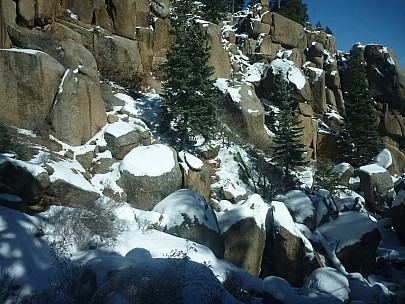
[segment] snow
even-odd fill
[[[70,184],[88,191],[94,192],[98,192],[96,188],[87,181],[83,176],[79,174],[75,174],[72,170],[78,172],[84,172],[84,170],[78,162],[74,161],[65,161],[61,162],[48,164],[54,169],[54,173],[50,177],[51,182],[54,182],[58,180],[63,180]]]
[[[341,175],[345,173],[351,166],[349,163],[344,162],[342,163],[341,163],[335,166],[333,170],[335,171],[333,172],[339,173]]]
[[[311,244],[308,240],[297,227],[294,222],[286,206],[282,202],[276,201],[272,201],[270,205],[272,210],[273,223],[276,227],[280,226],[284,228],[297,237],[301,238],[306,248],[311,252],[314,250]]]
[[[141,114],[140,110],[135,107],[136,101],[130,96],[126,94],[122,93],[116,93],[114,96],[120,99],[125,102],[125,106],[122,109],[136,116]]]
[[[64,74],[59,85],[58,90],[58,94],[62,94],[63,92],[63,88],[64,82],[66,78],[70,71],[70,69],[67,69]],[[55,103],[56,105],[56,102]]]
[[[35,177],[42,173],[48,173],[45,169],[38,165],[29,162],[13,159],[6,156],[0,154],[0,165],[5,163],[9,163],[15,167],[18,167],[26,169],[29,173]]]
[[[391,65],[395,66],[395,62],[393,58],[392,57],[388,57],[386,61]]]
[[[201,170],[204,165],[202,161],[200,159],[185,151],[180,151],[178,155],[179,155],[179,157],[182,161],[184,163],[189,167],[194,170],[198,170],[197,171]]]
[[[202,195],[196,192],[186,189],[181,189],[171,194],[156,205],[153,209],[153,211],[163,214],[164,218],[161,225],[167,229],[177,226],[181,226],[187,219],[185,215],[190,219],[192,223],[196,222],[216,232],[219,232],[219,228],[211,210]]]
[[[105,131],[105,133],[109,134],[117,138],[128,134],[129,133],[135,131],[136,125],[127,122],[119,121],[108,125]]]
[[[22,53],[34,55],[41,54],[47,54],[41,51],[36,50],[32,49],[24,49],[14,48],[11,48],[7,49],[0,49],[2,51],[14,52],[18,53]]]
[[[245,81],[253,83],[258,82],[260,81],[264,72],[265,68],[265,67],[264,63],[255,63],[247,68],[247,76],[245,77]]]
[[[374,221],[372,221],[367,213],[353,211],[346,212],[340,213],[338,217],[325,224],[321,226],[317,229],[326,239],[330,243],[336,244],[336,251],[338,252],[345,247],[355,244],[360,242],[362,237],[367,233],[371,232],[377,228],[377,227]],[[354,226],[357,229],[353,229]]]
[[[222,235],[232,226],[238,222],[244,219],[249,218],[253,218],[259,228],[264,229],[267,215],[269,207],[258,194],[252,194],[247,200],[236,206],[227,212],[222,215],[218,220],[221,230]]]
[[[317,68],[311,67],[307,67],[307,69],[312,71],[315,72],[315,77],[312,81],[312,83],[314,83],[318,81],[324,72],[324,70]]]
[[[128,153],[124,158],[121,163],[119,168],[120,172],[124,171],[124,170],[136,176],[159,176],[169,172],[175,167],[175,160],[173,155],[173,151],[168,146],[161,144],[157,144],[153,145],[147,146],[142,146],[135,148]]]
[[[393,161],[391,153],[388,149],[383,149],[375,158],[374,160],[375,164],[380,166],[381,167],[386,169],[392,165]]]
[[[335,269],[328,267],[323,267],[315,270],[308,279],[303,288],[305,288],[317,291],[335,296],[343,302],[349,301],[349,295],[350,291],[349,282],[347,278],[342,274]]]
[[[224,94],[229,94],[231,98],[234,102],[238,103],[241,101],[241,97],[240,93],[241,87],[239,86],[232,85],[228,79],[222,78],[218,78],[214,83],[217,88]]]
[[[295,221],[299,223],[303,223],[307,218],[311,218],[314,214],[314,207],[309,197],[303,192],[299,190],[292,190],[286,194],[283,198],[283,202],[291,213],[293,213]]]
[[[363,166],[362,166],[358,169],[370,175],[378,173],[382,173],[386,172],[386,169],[376,164],[371,164]]]
[[[304,88],[306,82],[305,77],[302,73],[300,69],[295,66],[294,62],[290,61],[291,60],[282,59],[276,58],[278,59],[274,59],[270,64],[270,67],[275,75],[276,75],[280,73],[290,82],[294,83],[298,90]]]

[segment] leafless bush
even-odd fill
[[[7,271],[6,270],[3,266],[4,265],[0,265],[0,303],[6,303],[6,301],[10,301],[14,299],[18,298],[18,293],[16,290],[14,283],[14,276]]]
[[[90,210],[86,210],[77,208],[57,207],[46,220],[45,227],[42,229],[47,233],[51,233],[71,241],[78,249],[83,250],[98,248],[106,246],[116,239],[116,237],[121,228],[115,218],[111,209],[107,206],[98,202],[94,202],[92,206],[89,207]]]

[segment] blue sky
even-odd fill
[[[324,28],[328,26],[332,31],[336,37],[338,50],[347,51],[358,41],[364,44],[375,43],[390,47],[397,55],[403,68],[405,68],[405,0],[310,0],[302,1],[307,4],[310,21],[314,26],[319,20]]]

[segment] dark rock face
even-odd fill
[[[21,198],[21,202],[27,205],[34,205],[40,201],[50,187],[50,180],[47,172],[42,167],[25,162],[17,160],[10,159],[4,156],[0,155],[0,192],[17,196]]]
[[[377,45],[366,45],[364,52],[364,58],[367,63],[368,79],[370,88],[375,99],[379,102],[388,103],[390,108],[396,109],[403,113],[405,110],[405,71],[400,64],[395,53],[390,49]]]
[[[317,258],[318,254],[314,251],[308,240],[302,234],[298,233],[292,218],[288,220],[284,216],[280,222],[277,218],[281,215],[288,215],[288,211],[282,202],[273,202],[273,207],[269,210],[266,222],[266,242],[264,251],[262,264],[261,277],[265,277],[271,275],[275,275],[287,280],[293,287],[301,287],[306,281],[312,272],[321,266]],[[285,225],[289,227],[281,226]],[[288,230],[293,229],[293,231]]]

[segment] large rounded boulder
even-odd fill
[[[177,159],[177,153],[171,148],[162,144],[155,144],[157,145],[143,146],[135,148],[126,155],[122,161],[119,168],[120,172],[120,177],[117,182],[127,195],[128,203],[136,208],[144,210],[152,210],[158,202],[182,187],[182,174]]]
[[[376,251],[381,239],[381,235],[375,222],[367,213],[351,211],[341,213],[338,217],[319,227],[317,231],[320,232],[329,244],[334,244],[336,255],[348,272],[359,272],[365,275],[370,274],[375,266],[376,258]]]
[[[203,196],[198,193],[188,189],[181,189],[171,194],[154,207],[153,211],[163,214],[165,219],[162,224],[164,232],[204,245],[210,248],[218,258],[223,258],[224,250],[220,230],[216,216],[212,208],[208,205]]]

